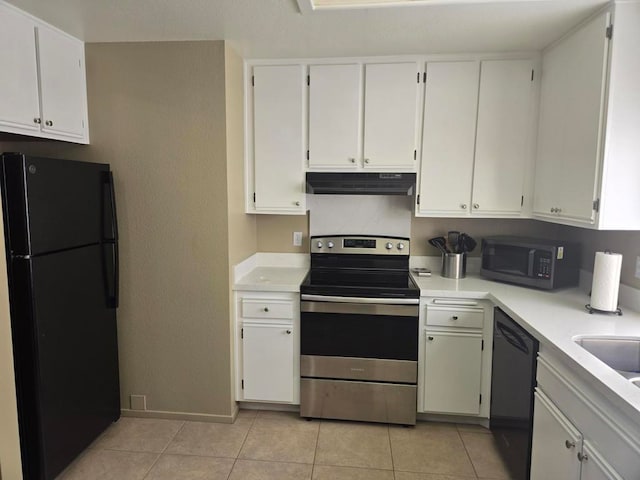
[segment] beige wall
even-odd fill
[[[147,395],[147,409],[152,410],[228,416],[232,414],[229,288],[230,253],[228,246],[230,225],[239,224],[236,213],[228,212],[227,153],[238,156],[238,121],[231,119],[230,143],[227,147],[225,84],[225,47],[223,42],[170,42],[154,43],[89,44],[86,47],[91,146],[79,146],[48,142],[30,142],[0,146],[45,155],[111,163],[117,192],[121,254],[121,303],[118,314],[122,404],[128,409],[130,394]],[[250,239],[247,246],[233,252],[241,257],[253,249]],[[238,103],[235,95],[229,105]],[[234,182],[238,173],[229,175]]]
[[[309,223],[308,216],[300,215],[255,215],[257,218],[257,231],[258,251],[263,252],[288,253],[309,253]],[[303,232],[303,243],[301,247],[297,247],[293,246],[293,232],[298,231]]]

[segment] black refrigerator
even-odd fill
[[[2,177],[1,182],[12,334],[22,461],[25,480],[47,480],[55,478],[67,465],[120,415],[120,405],[116,315],[118,304],[118,237],[113,179],[108,165],[83,162],[31,157],[15,153],[4,153],[2,157]]]

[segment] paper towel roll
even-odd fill
[[[590,306],[594,309],[613,312],[618,308],[618,298],[622,259],[622,255],[617,253],[603,252],[596,252],[595,257]]]

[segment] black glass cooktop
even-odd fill
[[[420,294],[419,289],[406,270],[402,270],[354,269],[345,268],[339,269],[330,269],[312,269],[301,284],[301,293],[306,294],[337,296],[353,296],[373,298],[419,298]]]

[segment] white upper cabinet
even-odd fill
[[[532,159],[532,141],[535,123],[534,116],[533,64],[531,60],[497,60],[481,62],[481,69],[474,174],[473,178],[472,213],[495,216],[520,216],[522,210],[524,190],[525,174]]]
[[[535,124],[535,90],[532,78],[533,64],[532,59],[506,59],[502,60],[444,62],[427,62],[419,198],[416,215],[445,217],[462,216],[501,217],[522,217],[527,174],[530,170],[533,154],[533,136]]]
[[[304,87],[304,73],[302,65],[279,65],[277,66],[255,66],[252,73],[253,125],[253,190],[248,192],[248,212],[260,213],[305,214],[304,173]]]
[[[417,209],[420,214],[431,214],[452,216],[467,215],[470,208],[470,197],[473,174],[479,75],[479,61],[460,61],[458,62],[428,62],[426,68],[427,75],[422,143],[422,152],[420,178],[420,202]]]
[[[543,56],[541,102],[535,182],[534,215],[544,217],[553,217],[592,225],[596,219],[593,204],[597,197],[596,184],[600,162],[601,127],[609,40],[606,36],[606,30],[610,22],[608,13],[604,13],[547,51]]]
[[[640,197],[637,193],[637,180],[640,176],[640,136],[637,129],[640,124],[640,96],[637,91],[640,80],[640,56],[637,49],[640,44],[640,2],[615,3],[613,9],[601,13],[543,52],[542,85],[535,181],[534,217],[559,223],[608,230],[640,230]]]
[[[0,90],[3,100],[0,104],[0,131],[19,134],[83,143],[88,143],[86,86],[83,43],[0,1],[0,61],[3,67],[3,74],[0,79]]]
[[[69,37],[54,30],[40,27],[37,32],[38,38],[38,44],[42,109],[42,125],[43,131],[82,138],[85,131],[85,118],[86,106],[85,93],[84,45]]]
[[[361,129],[361,104],[362,66],[358,64],[340,64],[336,65],[310,65],[309,70],[309,168],[344,169],[356,169],[361,159],[360,147]]]
[[[416,163],[416,133],[419,85],[418,80],[418,62],[406,62],[402,63],[365,64],[364,125],[364,143],[363,152],[364,169],[375,169],[414,170]]]
[[[0,126],[5,127],[23,129],[39,132],[40,113],[36,55],[35,22],[29,18],[0,3],[0,60],[3,70],[0,80],[0,93],[2,97],[0,104]]]

